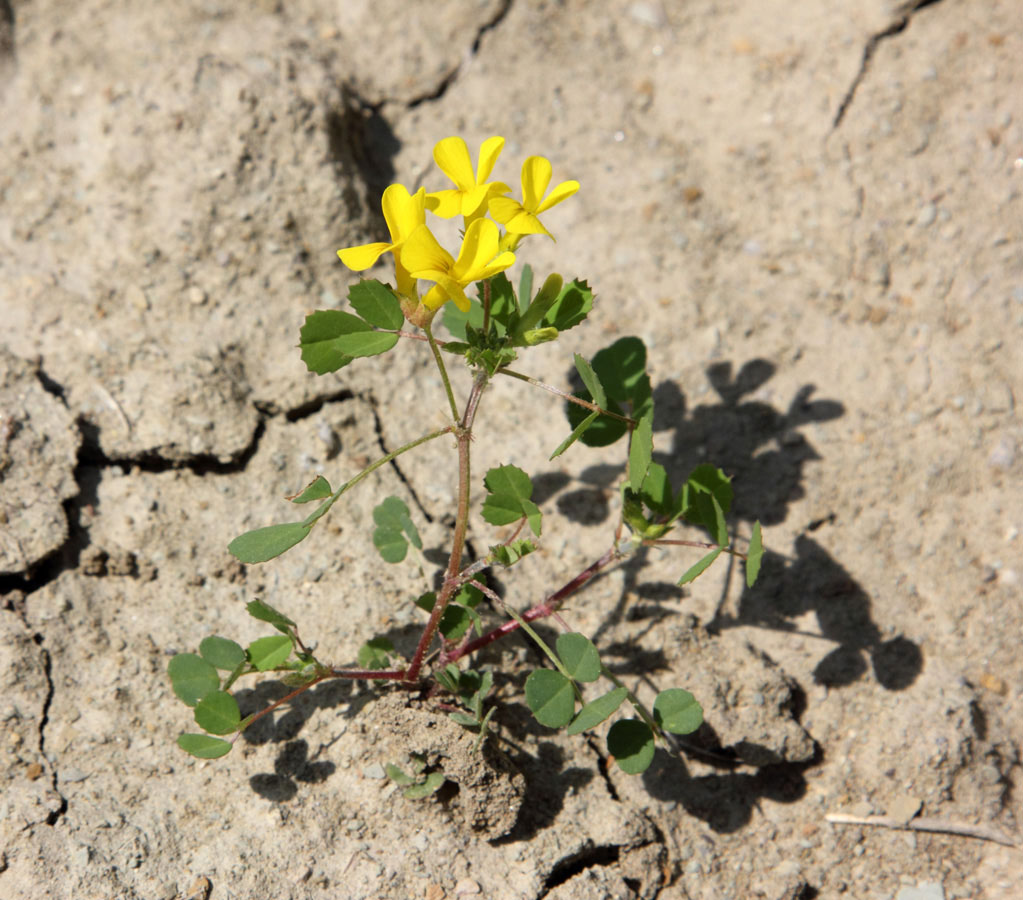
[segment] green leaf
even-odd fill
[[[450,712],[448,715],[450,719],[463,726],[473,728],[478,727],[480,720],[476,717],[465,713],[457,712]]]
[[[680,587],[693,581],[707,569],[716,559],[723,550],[719,546],[706,555],[683,574],[677,583]]]
[[[630,484],[635,491],[640,492],[647,475],[652,459],[653,436],[652,431],[652,412],[640,419],[638,425],[633,431],[630,443],[628,472]]]
[[[386,669],[391,663],[391,659],[396,653],[393,643],[385,637],[374,637],[361,646],[357,655],[357,660],[360,667],[373,670],[379,670]]]
[[[545,318],[559,298],[563,285],[563,279],[558,273],[552,273],[545,281],[540,290],[520,318],[512,333],[512,342],[520,346],[525,340],[526,333],[538,329],[543,323]],[[545,324],[554,330],[554,337],[557,337],[557,330],[552,321]]]
[[[528,306],[532,295],[533,273],[530,264],[525,264],[521,270],[518,294],[518,299],[520,307],[520,311],[524,311]]]
[[[372,539],[374,545],[385,562],[394,564],[402,562],[407,555],[408,543],[403,534],[388,528],[378,528],[374,530]]]
[[[261,638],[250,643],[247,650],[250,662],[259,671],[267,671],[283,664],[291,654],[293,647],[293,643],[291,637],[287,635],[273,635]]]
[[[524,498],[521,502],[522,510],[525,515],[530,528],[536,537],[540,537],[542,524],[542,513],[536,504],[532,501]]]
[[[519,315],[519,302],[515,295],[514,289],[503,271],[489,279],[491,298],[491,319],[494,324],[497,335],[502,338],[512,328],[516,327]],[[481,308],[484,291],[484,282],[480,282],[478,292]]]
[[[575,692],[571,681],[559,672],[549,669],[537,669],[530,674],[525,685],[525,695],[527,703],[537,720],[545,726],[557,729],[566,726],[573,716],[575,705]]]
[[[361,358],[379,355],[392,349],[399,342],[399,337],[396,333],[377,331],[369,331],[338,336],[333,343],[339,351],[353,358]]]
[[[625,337],[597,353],[592,360],[592,368],[606,393],[607,403],[601,405],[608,410],[621,415],[624,407],[629,407],[631,417],[638,420],[653,412],[653,403],[649,378],[645,371],[646,361],[646,350],[642,341],[635,337]],[[593,447],[608,446],[623,436],[627,430],[626,423],[603,415],[583,436],[582,443]],[[570,424],[574,428],[587,416],[587,410],[569,402],[566,409]],[[592,396],[588,390],[578,395],[581,399],[591,400]]]
[[[594,411],[579,422],[570,434],[555,450],[548,459],[550,461],[558,457],[574,443],[575,443],[600,415],[599,411]]]
[[[522,557],[535,551],[536,547],[534,543],[528,539],[520,539],[508,545],[498,545],[490,547],[490,553],[495,561],[506,567],[511,566]]]
[[[543,320],[545,324],[555,327],[561,332],[571,329],[583,321],[588,315],[592,308],[593,302],[593,293],[585,281],[576,279],[562,287],[555,302],[546,314]]]
[[[265,562],[280,555],[303,540],[310,533],[311,527],[297,522],[269,526],[244,533],[232,541],[228,546],[228,551],[242,562],[251,564]]]
[[[663,466],[655,462],[651,462],[647,470],[647,474],[640,490],[640,495],[643,503],[653,511],[666,515],[672,515],[674,504],[673,491],[666,472]]]
[[[415,783],[415,779],[393,764],[385,764],[385,771],[390,780],[401,786],[407,786]]]
[[[654,718],[658,725],[666,731],[676,734],[688,734],[697,730],[703,722],[703,710],[692,694],[682,689],[668,689],[659,693],[655,701],[653,709]]]
[[[475,614],[463,605],[458,604],[456,595],[442,614],[438,627],[444,638],[450,641],[455,641],[461,638],[472,625]],[[432,611],[436,602],[436,596],[434,592],[427,592],[419,597],[414,603],[428,613]]]
[[[321,474],[297,495],[288,498],[292,503],[300,504],[322,499],[330,496],[333,492],[329,482]]]
[[[371,324],[384,329],[397,330],[403,326],[404,318],[400,303],[391,289],[377,280],[367,280],[363,279],[351,287],[348,294],[348,299],[352,306],[361,317]]]
[[[419,784],[416,784],[408,788],[403,792],[403,796],[408,799],[423,799],[435,793],[443,784],[446,779],[443,772],[435,772],[427,775],[425,781]]]
[[[607,397],[596,373],[587,361],[578,354],[574,354],[574,365],[591,397],[597,405],[606,408]]]
[[[584,706],[569,726],[566,733],[572,735],[581,733],[594,727],[607,719],[617,710],[629,693],[626,687],[617,687]]]
[[[760,522],[756,520],[754,524],[747,555],[746,566],[746,582],[748,587],[752,588],[758,576],[764,552]]]
[[[489,494],[484,502],[481,513],[484,520],[492,525],[500,526],[516,522],[525,515],[521,500],[511,495],[499,494]]]
[[[628,774],[639,774],[648,768],[654,757],[654,736],[649,726],[638,719],[630,718],[615,722],[609,730],[607,738],[607,747],[620,769]]]
[[[422,541],[415,525],[411,518],[407,505],[397,497],[389,496],[374,508],[373,513],[374,522],[380,527],[403,533],[407,536],[408,540],[418,549],[422,549]]]
[[[246,655],[244,649],[235,641],[217,636],[209,636],[200,643],[199,652],[203,659],[218,669],[232,671],[246,661]]]
[[[710,464],[701,464],[694,469],[687,480],[686,487],[692,500],[694,494],[709,493],[715,497],[726,515],[730,510],[734,492],[731,483],[731,479],[720,469]]]
[[[178,746],[183,750],[193,756],[202,759],[213,759],[222,757],[232,750],[232,743],[206,734],[185,733],[176,738]]]
[[[286,633],[291,628],[297,627],[294,621],[268,604],[260,600],[253,600],[246,605],[246,609],[250,616],[258,620],[266,622]]]
[[[599,678],[601,670],[601,664],[598,652],[590,639],[579,633],[566,633],[559,636],[556,643],[557,654],[571,677],[578,681],[586,683],[595,681]]]
[[[335,341],[341,336],[355,333],[372,331],[372,326],[357,316],[338,310],[320,310],[314,312],[307,317],[300,331],[300,339],[301,357],[309,370],[317,374],[324,374],[335,371],[351,363],[354,357],[339,348]]]
[[[491,468],[487,473],[484,479],[484,483],[488,492],[495,494],[507,494],[517,498],[528,499],[532,496],[533,486],[529,477],[523,470],[513,465],[503,465],[503,466]]]
[[[236,731],[241,721],[241,717],[237,703],[232,695],[224,691],[215,691],[208,694],[196,705],[194,716],[196,723],[207,732],[218,735],[228,734]]]
[[[186,653],[178,653],[168,663],[168,672],[174,692],[178,698],[188,706],[193,707],[207,694],[220,688],[220,678],[214,666],[196,654]]]

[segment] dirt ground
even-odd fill
[[[1023,424],[1023,27],[1018,0],[915,2],[424,0],[133,3],[126,0],[0,0],[0,774],[0,898],[248,898],[548,898],[971,900],[1023,897],[1020,746],[1023,739]],[[307,374],[294,345],[307,311],[342,306],[353,279],[334,251],[384,236],[378,197],[389,182],[445,187],[429,153],[450,134],[508,139],[496,174],[515,185],[523,157],[542,153],[582,190],[547,216],[559,242],[527,241],[520,259],[590,281],[598,296],[590,323],[523,359],[520,369],[567,388],[572,351],[588,357],[624,334],[646,341],[657,404],[656,458],[677,475],[708,459],[735,476],[737,534],[760,518],[769,552],[755,589],[722,564],[689,589],[674,586],[693,556],[649,551],[592,583],[564,613],[641,696],[682,685],[704,702],[707,725],[680,758],[660,750],[647,774],[629,778],[608,763],[603,741],[557,735],[530,719],[520,692],[534,653],[515,637],[483,656],[498,671],[494,739],[473,755],[473,737],[434,706],[360,684],[325,683],[253,730],[224,761],[196,762],[173,745],[190,716],[169,690],[167,660],[213,632],[246,641],[263,633],[243,609],[256,596],[285,610],[335,663],[350,663],[364,639],[385,632],[407,651],[423,615],[409,604],[424,583],[414,565],[381,568],[370,542],[372,505],[390,492],[406,499],[432,551],[449,538],[455,480],[450,447],[432,444],[384,469],[302,546],[266,566],[243,568],[224,549],[233,536],[287,515],[284,500],[322,471],[333,483],[445,420],[441,385],[418,344],[320,378]],[[542,551],[502,578],[509,601],[525,609],[606,549],[616,520],[618,447],[546,458],[567,430],[559,401],[510,379],[487,392],[474,467],[514,462],[535,477],[546,520]],[[438,799],[406,801],[381,769],[415,751],[439,762],[453,783]],[[842,812],[977,826],[1017,846],[955,833],[830,824],[825,816]],[[286,690],[273,681],[245,694],[253,710]]]

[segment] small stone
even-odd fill
[[[43,773],[43,766],[37,762],[33,762],[26,768],[26,776],[29,780],[34,781],[38,779]]]
[[[87,773],[75,767],[69,767],[60,771],[60,781],[67,783],[77,783],[86,780],[89,776]]]
[[[987,690],[1002,696],[1006,696],[1008,692],[1008,686],[1005,680],[991,673],[985,673],[980,676],[979,681],[980,685]]]
[[[896,895],[895,900],[945,900],[945,893],[943,887],[940,883],[930,882],[919,882],[916,887],[904,887],[900,889]]]
[[[906,824],[919,813],[923,802],[918,798],[905,795],[896,798],[888,809],[888,815],[904,825]]]
[[[477,882],[471,879],[461,879],[456,884],[454,891],[455,897],[475,895],[481,893],[481,887]]]
[[[444,900],[446,895],[444,889],[439,885],[435,883],[431,883],[427,885],[424,895],[425,900]]]
[[[916,226],[919,228],[925,228],[933,224],[937,216],[937,207],[933,204],[927,204],[921,210],[916,219]]]
[[[378,763],[374,763],[364,768],[362,773],[365,778],[377,780],[381,780],[387,777],[384,767]]]
[[[197,306],[203,305],[207,299],[207,292],[198,286],[194,285],[188,289],[188,299],[191,304]]]
[[[142,312],[147,311],[150,307],[149,301],[147,296],[143,289],[137,285],[133,285],[128,287],[125,293],[125,298],[130,305]]]

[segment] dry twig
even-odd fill
[[[860,816],[838,813],[825,815],[826,821],[833,824],[872,826],[961,835],[995,842],[1009,847],[1020,848],[1018,841],[1010,838],[1000,831],[982,826],[927,817],[916,818],[906,821],[893,816],[879,815]]]

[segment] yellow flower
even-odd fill
[[[556,186],[544,200],[544,195],[550,182],[552,171],[551,161],[539,156],[531,156],[524,161],[521,176],[523,203],[504,197],[494,197],[489,200],[489,213],[496,221],[504,225],[509,235],[544,234],[554,239],[537,216],[571,196],[579,190],[579,183],[573,180],[563,182]]]
[[[487,213],[487,203],[491,198],[510,191],[510,187],[500,182],[487,182],[504,144],[504,138],[496,136],[488,139],[481,146],[477,169],[474,177],[468,147],[461,137],[448,137],[435,144],[433,155],[436,163],[457,187],[432,193],[427,198],[437,206],[431,206],[431,211],[442,218],[451,218],[460,214],[464,217],[466,226]]]
[[[382,198],[382,209],[392,242],[378,242],[342,249],[337,252],[343,264],[354,271],[362,271],[373,266],[384,252],[393,252],[395,262],[397,289],[401,295],[414,296],[416,280],[400,262],[400,250],[404,243],[416,228],[425,224],[426,195],[424,187],[411,196],[402,184],[392,184],[384,192]]]
[[[434,281],[434,285],[422,299],[422,304],[430,310],[436,310],[449,300],[454,301],[457,307],[464,312],[469,310],[470,303],[463,290],[470,283],[486,279],[511,266],[516,259],[512,252],[499,252],[499,231],[496,225],[488,219],[478,218],[467,227],[457,261],[441,247],[434,236],[425,225],[416,228],[406,240],[401,250],[401,263],[414,277]]]

